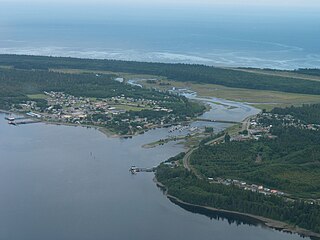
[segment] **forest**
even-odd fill
[[[303,201],[288,202],[283,198],[275,196],[267,196],[249,191],[245,191],[239,188],[231,186],[227,186],[220,184],[212,184],[207,181],[199,179],[181,166],[172,168],[164,164],[162,164],[157,168],[156,175],[158,181],[165,185],[169,195],[176,196],[181,200],[188,203],[199,205],[252,214],[261,216],[281,221],[320,233],[320,205],[310,204]]]
[[[258,215],[282,221],[320,233],[320,206],[317,202],[320,197],[320,137],[319,130],[305,128],[300,124],[302,119],[308,124],[315,121],[320,111],[319,105],[305,105],[301,107],[293,107],[273,110],[274,114],[281,114],[281,116],[270,118],[270,113],[260,120],[263,125],[268,126],[272,125],[271,132],[274,138],[262,137],[257,140],[233,141],[212,145],[201,144],[190,156],[190,163],[194,169],[202,175],[203,179],[197,178],[192,171],[187,171],[183,166],[181,160],[184,155],[182,154],[168,160],[177,162],[180,158],[179,163],[174,168],[162,163],[157,169],[156,177],[167,189],[169,194],[189,203]],[[251,191],[247,191],[232,184],[228,186],[220,183],[212,183],[206,179],[233,179],[251,184],[261,185],[265,188],[274,189],[284,192],[284,196],[268,195]],[[298,124],[290,125],[281,117],[291,113]]]
[[[269,188],[277,189],[295,196],[310,198],[320,198],[320,151],[319,147],[320,141],[320,136],[319,132],[308,130],[299,130],[294,128],[282,129],[273,129],[273,134],[277,135],[277,138],[273,140],[265,139],[242,142],[233,141],[229,143],[212,146],[201,146],[191,157],[191,162],[193,166],[205,176],[215,178],[219,177],[242,180],[247,182],[265,186]],[[259,161],[256,160],[259,155]]]
[[[259,140],[239,141],[234,141],[222,144],[212,146],[202,145],[191,155],[191,164],[206,177],[219,177],[236,179],[265,186],[269,188],[274,188],[292,195],[292,197],[299,197],[316,199],[320,198],[320,136],[319,131],[304,129],[300,129],[292,126],[284,127],[281,124],[272,126],[271,133],[277,137],[273,139],[265,138],[260,138]],[[277,124],[273,120],[272,124]]]
[[[106,71],[131,73],[138,74],[147,74],[161,76],[173,80],[185,82],[192,82],[217,84],[229,87],[265,90],[270,90],[297,93],[320,95],[320,81],[315,81],[307,80],[291,77],[285,77],[268,75],[264,75],[232,69],[214,67],[202,65],[153,63],[127,61],[109,60],[85,59],[54,57],[31,56],[11,55],[0,55],[0,66],[12,67],[18,69],[41,69],[45,70],[54,69],[82,69]],[[301,70],[294,71],[298,73],[308,74],[309,71],[313,76],[318,70]]]
[[[310,105],[304,104],[303,106],[299,107],[292,107],[294,106],[283,108],[274,108],[271,112],[275,114],[286,115],[290,115],[297,119],[301,120],[305,123],[320,124],[320,104],[314,104]]]
[[[304,69],[299,69],[295,70],[296,73],[305,74],[309,75],[320,76],[320,69],[308,68]]]

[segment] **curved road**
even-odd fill
[[[190,163],[190,157],[193,152],[199,148],[197,147],[190,149],[186,154],[183,159],[183,165],[185,169],[194,173],[199,179],[203,179],[203,176],[194,169]],[[242,126],[241,131],[248,130],[250,125],[250,119],[254,116],[249,116],[242,121]],[[220,141],[224,139],[224,135],[219,137],[218,137],[206,143],[205,144],[205,145],[209,145],[213,143],[214,142]],[[233,135],[235,135],[234,133]]]

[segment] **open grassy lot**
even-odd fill
[[[160,80],[158,79],[163,79],[163,77],[153,75],[143,74],[137,74],[121,72],[104,71],[100,70],[79,69],[50,69],[50,71],[57,72],[75,74],[87,73],[104,74],[111,74],[127,79],[155,79]]]
[[[236,68],[234,70],[252,73],[264,75],[275,76],[286,77],[291,78],[295,78],[305,80],[320,81],[320,77],[316,76],[309,75],[305,74],[298,73],[286,71],[269,70],[257,69],[248,69]]]
[[[26,96],[29,98],[32,99],[45,99],[48,97],[44,94],[31,94]]]
[[[115,108],[128,111],[138,111],[147,110],[151,110],[151,108],[149,107],[143,107],[133,106],[122,104],[112,104],[109,106],[113,107],[117,107]]]
[[[245,89],[225,87],[220,85],[210,84],[197,84],[189,82],[181,82],[165,80],[160,81],[164,84],[171,84],[167,86],[161,86],[157,84],[153,84],[144,82],[144,86],[145,85],[149,87],[156,87],[162,89],[162,90],[169,89],[173,87],[182,88],[186,88],[191,89],[197,92],[199,96],[206,97],[214,97],[226,99],[236,101],[249,103],[260,109],[265,109],[269,110],[275,107],[282,107],[294,105],[297,106],[304,104],[313,103],[320,103],[320,96],[318,95],[299,94],[274,91],[261,90]]]
[[[159,80],[154,83],[144,81],[140,81],[144,86],[152,88],[156,87],[157,89],[168,90],[174,87],[191,89],[197,92],[200,97],[216,97],[236,101],[249,103],[260,109],[272,110],[275,107],[298,106],[304,104],[320,103],[320,96],[318,95],[291,93],[276,91],[260,90],[226,87],[221,85],[196,83],[190,82],[181,82],[169,80],[164,77],[152,75],[126,73],[95,70],[71,69],[50,69],[53,71],[67,73],[75,73],[77,74],[82,73],[113,74],[117,76],[122,77],[127,80],[130,79],[154,79]],[[288,77],[294,77],[309,80],[320,81],[320,77],[301,74],[283,71],[275,71],[255,69],[236,69],[242,71],[254,72],[254,73]],[[162,85],[158,84],[161,79]]]

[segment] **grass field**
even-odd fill
[[[27,95],[27,97],[29,97],[31,99],[45,99],[48,97],[44,94],[30,94],[32,95]]]
[[[109,106],[113,107],[117,107],[115,108],[128,111],[136,111],[148,110],[152,109],[149,107],[143,107],[133,106],[122,104],[112,104]]]
[[[157,88],[161,88],[162,90],[167,89],[174,87],[181,88],[186,88],[191,89],[197,92],[199,96],[204,97],[214,97],[226,99],[236,101],[249,103],[260,109],[265,109],[269,110],[277,106],[282,107],[294,105],[298,106],[304,104],[320,103],[320,95],[313,95],[290,93],[281,92],[273,91],[261,90],[245,89],[225,87],[220,85],[208,84],[202,84],[179,82],[174,81],[162,80],[163,83],[170,83],[170,86],[161,86],[157,85]],[[156,84],[144,83],[148,87],[154,87]]]
[[[286,77],[291,78],[295,78],[305,80],[320,81],[320,77],[316,76],[308,75],[299,73],[284,71],[267,70],[259,69],[247,69],[235,68],[237,69],[231,68],[238,71],[240,71],[252,73],[264,75],[275,76]]]
[[[163,77],[153,75],[141,74],[136,74],[121,72],[104,71],[98,70],[79,69],[50,69],[50,71],[57,72],[75,74],[87,73],[104,74],[113,74],[126,79],[163,79]]]
[[[8,66],[6,66],[0,65],[0,68],[5,69],[12,69],[14,67]]]
[[[68,73],[89,73],[112,74],[128,79],[154,79],[161,80],[161,82],[169,85],[161,85],[149,83],[145,81],[142,82],[145,87],[155,87],[162,90],[168,90],[174,87],[191,89],[197,92],[200,97],[216,97],[236,101],[249,103],[260,109],[270,110],[275,107],[284,107],[293,105],[298,106],[304,104],[320,103],[320,95],[315,95],[301,94],[263,90],[259,90],[227,87],[213,84],[200,84],[188,82],[184,82],[172,81],[160,76],[127,73],[117,72],[73,69],[50,69],[53,71]],[[272,71],[256,69],[236,69],[242,71],[254,72],[255,73],[281,76],[292,77],[317,81],[320,81],[320,77],[306,75],[283,71]]]

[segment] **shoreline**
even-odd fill
[[[320,240],[320,234],[313,232],[309,230],[293,226],[287,223],[256,215],[234,211],[205,206],[185,202],[178,198],[174,196],[167,193],[167,187],[157,180],[156,176],[152,179],[156,184],[156,186],[164,190],[164,194],[170,201],[181,204],[186,206],[199,208],[210,212],[227,213],[239,216],[247,217],[257,222],[257,224],[261,224],[264,226],[284,232],[298,234],[304,237],[312,237]],[[81,125],[69,123],[55,122],[41,120],[41,123],[56,125],[82,127],[93,128],[99,131],[108,137],[118,138],[119,137],[129,137],[127,136],[123,136],[116,134],[114,134],[107,129],[103,127],[96,126],[90,125]],[[14,114],[27,116],[23,113],[18,113],[1,109],[0,108],[0,113],[9,114]],[[135,134],[130,137],[136,136]]]
[[[108,129],[104,127],[92,125],[86,125],[71,123],[61,122],[49,121],[42,119],[36,119],[39,120],[39,123],[50,124],[50,125],[67,126],[80,127],[91,128],[95,129],[99,131],[108,137],[115,138],[120,138],[133,137],[138,135],[139,134],[131,135],[121,135],[114,133]],[[30,119],[34,120],[35,118],[29,116],[24,113],[19,112],[15,112],[6,110],[0,109],[0,113],[9,114],[14,114],[24,116]]]
[[[156,184],[156,186],[164,190],[164,195],[172,202],[181,204],[186,206],[199,208],[214,213],[226,213],[231,214],[236,216],[240,216],[247,217],[266,227],[288,233],[298,234],[304,237],[312,237],[320,240],[320,234],[313,232],[309,230],[293,226],[287,223],[256,215],[234,211],[199,205],[186,202],[174,196],[167,193],[167,187],[157,180],[156,176],[152,179]],[[92,125],[82,125],[70,123],[56,122],[41,120],[41,123],[56,125],[80,127],[93,128],[99,131],[103,134],[108,137],[116,138],[127,137],[132,137],[138,135],[138,134],[127,136],[123,136],[118,134],[114,134],[106,128]],[[6,110],[0,109],[0,113],[9,114],[15,114],[29,117],[23,113],[18,113]],[[34,119],[31,116],[30,119]]]
[[[9,114],[13,114],[20,115],[32,120],[36,119],[37,120],[41,123],[56,125],[67,126],[72,126],[76,127],[78,126],[80,127],[93,128],[99,131],[108,137],[117,138],[130,138],[143,134],[148,131],[154,129],[160,128],[164,128],[168,127],[168,125],[164,126],[158,125],[153,126],[153,127],[144,131],[138,132],[134,134],[129,134],[123,135],[115,133],[110,130],[106,127],[92,125],[80,124],[70,123],[55,121],[50,121],[42,119],[31,117],[21,112],[17,112],[0,109],[0,113]],[[185,124],[189,124],[197,120],[191,120],[189,121],[182,121],[184,122],[170,124],[170,126],[174,125]],[[144,145],[150,145],[148,144],[150,143],[146,144]],[[145,147],[148,148],[150,147]]]
[[[177,197],[174,196],[169,194],[166,186],[157,180],[156,176],[154,176],[153,181],[155,182],[156,186],[164,190],[164,194],[170,201],[174,202],[179,203],[186,206],[199,208],[214,213],[214,212],[231,214],[237,216],[242,216],[247,217],[253,220],[257,221],[257,225],[259,223],[266,227],[287,233],[298,234],[304,237],[309,237],[313,238],[320,239],[320,233],[316,233],[309,230],[297,227],[294,226],[287,223],[256,215],[252,214],[222,209],[206,206],[194,204],[186,202],[185,202]]]

